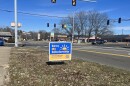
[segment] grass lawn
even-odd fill
[[[12,48],[11,57],[10,56],[9,67],[9,74],[10,80],[8,84],[8,86],[130,86],[130,72],[114,68],[106,66],[91,62],[87,62],[82,60],[76,59],[72,59],[72,61],[65,61],[65,64],[53,65],[47,65],[46,63],[48,60],[48,52],[43,51],[45,50],[41,50],[34,48]]]

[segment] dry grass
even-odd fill
[[[81,60],[75,59],[74,59],[71,61],[66,61],[65,64],[57,65],[47,65],[46,63],[48,60],[48,52],[45,52],[45,51],[32,48],[13,48],[12,51],[9,66],[10,64],[9,71],[10,81],[8,84],[8,86],[130,86],[130,72],[129,72],[122,70],[97,64],[98,63],[86,62]]]

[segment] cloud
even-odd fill
[[[129,31],[130,30],[130,26],[125,26],[127,27],[123,26],[125,27],[115,27],[112,29],[117,30],[125,30]]]
[[[104,10],[99,11],[102,13],[106,13],[111,12],[116,10],[118,9],[108,9]]]
[[[68,15],[69,14],[61,11],[56,11],[54,12],[48,12],[41,13],[39,14],[43,14],[51,16],[55,16],[62,17],[67,17]]]

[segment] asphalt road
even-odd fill
[[[107,45],[101,45],[97,46],[87,45],[74,44],[73,47],[73,52],[72,57],[75,58],[84,59],[82,60],[89,61],[99,63],[101,64],[110,66],[118,68],[123,69],[130,71],[130,48],[125,48],[117,47],[116,43],[114,47],[114,44],[113,46]],[[24,47],[35,47],[49,51],[48,50],[48,43],[46,42],[26,42],[26,46]]]
[[[107,43],[99,45],[95,45],[97,46],[106,47],[117,47],[126,48],[130,48],[130,42],[128,43],[129,42],[125,43]],[[128,44],[128,46],[125,45]]]
[[[89,47],[85,47],[75,48],[77,49],[73,48],[74,49],[73,52],[73,57],[79,58],[85,60],[98,63],[105,65],[111,66],[114,67],[123,69],[128,70],[130,71],[130,54],[129,56],[130,50],[126,49],[118,48],[114,48],[102,47],[104,48],[100,47],[91,46]]]

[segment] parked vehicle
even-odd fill
[[[4,40],[0,38],[0,46],[4,46]]]

